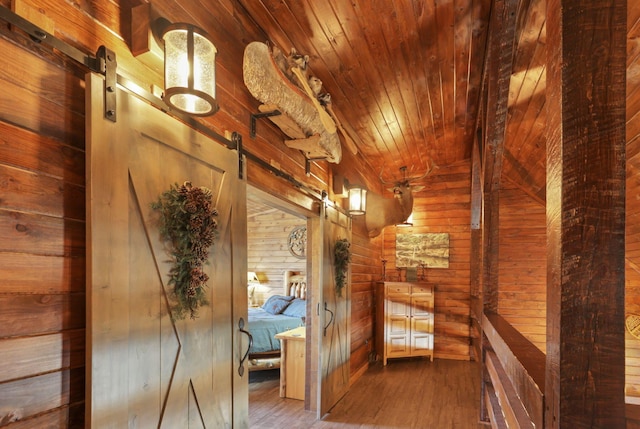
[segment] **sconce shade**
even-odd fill
[[[366,208],[366,196],[367,190],[363,188],[359,187],[351,187],[348,192],[349,204],[349,213],[352,215],[361,215],[365,214]]]
[[[204,31],[190,24],[179,23],[167,25],[162,37],[164,42],[164,75],[165,82],[164,99],[167,104],[181,111],[197,116],[204,116],[211,115],[218,111],[219,107],[216,100],[215,61],[217,50]]]

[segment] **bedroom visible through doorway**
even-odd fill
[[[296,210],[255,189],[248,187],[247,194],[247,256],[248,278],[247,287],[249,322],[249,330],[254,338],[254,345],[250,353],[248,362],[250,390],[263,389],[266,396],[280,396],[291,397],[280,389],[281,353],[281,343],[274,334],[290,331],[305,324],[307,301],[306,289],[307,261],[306,237],[307,219],[304,213],[296,213]],[[298,375],[295,383],[305,385],[304,372],[301,380]],[[304,409],[304,399],[299,404]]]

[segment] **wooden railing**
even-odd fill
[[[542,428],[544,421],[544,406],[545,354],[534,345],[498,314],[484,314],[482,320],[482,330],[487,340],[483,350],[486,373],[490,382],[485,383],[485,404],[494,428],[507,426],[511,428]]]

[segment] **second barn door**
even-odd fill
[[[344,272],[344,287],[338,292],[336,285],[335,245],[338,241],[343,240],[342,244],[350,244],[351,238],[350,220],[348,216],[332,207],[322,206],[320,216],[310,220],[312,233],[310,250],[313,260],[319,263],[312,262],[312,271],[315,279],[313,295],[315,310],[318,321],[314,326],[314,338],[317,338],[317,344],[311,347],[318,346],[317,377],[319,385],[317,403],[318,418],[323,416],[348,392],[350,373],[350,297],[351,293],[350,270]]]

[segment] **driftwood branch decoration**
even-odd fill
[[[292,77],[286,76],[276,62],[269,46],[261,42],[250,42],[245,49],[243,63],[243,76],[245,84],[253,97],[265,104],[259,108],[264,111],[274,106],[283,113],[282,117],[275,116],[270,118],[289,137],[294,140],[284,141],[288,146],[303,151],[308,159],[321,158],[333,163],[340,163],[342,156],[342,151],[335,123],[330,115],[324,109],[316,98],[304,74],[297,65],[288,64]],[[296,79],[300,79],[300,86],[296,85]]]

